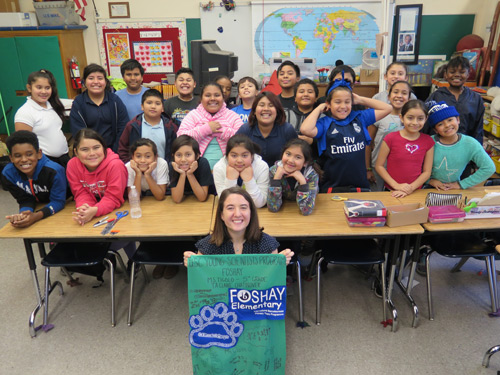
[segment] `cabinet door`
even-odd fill
[[[8,122],[10,132],[14,132],[14,116],[19,107],[25,103],[26,99],[24,96],[17,96],[15,91],[22,91],[26,90],[26,82],[27,76],[23,77],[19,64],[16,45],[15,38],[0,38],[0,50],[5,58],[0,58],[0,70],[2,73],[2,78],[0,82],[0,92],[2,99],[4,108],[7,113],[7,124]],[[7,134],[4,117],[0,107],[0,118],[3,118],[0,122],[0,134]]]
[[[59,96],[62,97],[67,97],[67,93],[63,69],[69,69],[69,67],[63,67],[61,59],[61,55],[57,36],[44,36],[42,37],[15,37],[20,67],[22,75],[26,79],[31,72],[42,69],[46,69],[52,72],[56,78]]]

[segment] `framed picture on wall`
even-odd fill
[[[401,61],[408,65],[413,65],[418,64],[419,46],[422,15],[422,4],[416,4],[414,5],[404,5],[396,6],[395,21],[395,26],[393,32],[393,51],[394,61]]]
[[[109,13],[109,17],[112,18],[130,18],[130,15],[129,2],[110,2],[108,3]]]

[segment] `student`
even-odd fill
[[[30,94],[27,98],[26,102],[16,113],[14,118],[16,131],[23,130],[34,132],[38,138],[38,141],[43,152],[48,158],[60,164],[65,168],[69,160],[68,149],[68,144],[61,127],[66,117],[64,107],[59,98],[58,94],[56,81],[52,73],[47,70],[42,69],[31,73],[28,77],[26,88]]]
[[[444,76],[450,86],[440,88],[434,92],[428,97],[427,101],[444,102],[449,106],[454,106],[460,115],[459,133],[468,135],[474,138],[481,144],[483,143],[483,117],[485,109],[482,98],[477,94],[464,85],[469,75],[470,65],[468,58],[458,56],[450,60],[445,69]],[[426,128],[425,133],[430,134],[431,130],[426,123]]]
[[[485,151],[480,143],[470,136],[458,133],[460,121],[459,114],[455,108],[443,102],[439,103],[431,103],[432,107],[429,110],[429,117],[428,122],[431,128],[433,128],[437,134],[433,136],[435,142],[433,164],[429,184],[439,190],[460,189],[467,189],[476,185],[480,184],[489,178],[495,171],[495,166],[492,160]],[[461,175],[470,161],[474,162],[478,169],[475,173],[465,178],[461,179]]]
[[[211,169],[222,158],[225,153],[227,140],[234,135],[243,123],[238,115],[227,108],[223,98],[223,90],[219,84],[215,83],[208,83],[202,88],[201,95],[201,102],[196,109],[192,111],[184,118],[178,131],[178,135],[186,134],[192,137],[199,143],[201,154],[208,160]]]
[[[392,109],[391,105],[372,99],[365,98],[352,93],[350,83],[343,80],[337,80],[328,92],[327,101],[315,108],[302,124],[301,131],[305,136],[318,138],[318,151],[325,161],[323,166],[324,174],[320,187],[320,192],[341,191],[349,191],[353,188],[369,189],[369,183],[367,177],[366,153],[365,149],[370,140],[367,127],[390,113]],[[361,111],[352,110],[352,104],[358,104],[374,108]],[[326,116],[319,118],[325,110],[330,110],[331,116]]]
[[[169,170],[167,161],[158,156],[157,146],[152,140],[145,138],[140,138],[132,144],[130,149],[131,159],[126,165],[128,173],[128,183],[127,183],[129,194],[131,186],[135,186],[137,191],[147,195],[153,195],[155,199],[160,201],[164,199],[167,186],[169,182]]]
[[[13,226],[20,228],[28,227],[40,220],[52,215],[64,208],[66,199],[66,180],[64,168],[59,164],[52,161],[44,155],[39,147],[37,136],[32,132],[20,129],[7,138],[6,143],[9,153],[10,163],[3,169],[1,178],[4,189],[9,191],[19,205],[19,213],[5,216]],[[36,211],[36,205],[44,202],[45,206]]]
[[[226,151],[226,156],[219,161],[214,167],[213,171],[216,190],[219,197],[225,189],[238,185],[243,186],[252,198],[257,208],[263,207],[266,203],[269,183],[269,168],[267,164],[258,153],[258,146],[254,143],[244,134],[237,134],[229,139]]]
[[[300,131],[300,126],[306,117],[311,113],[314,108],[319,92],[318,88],[315,82],[310,79],[306,78],[299,81],[294,87],[295,99],[295,104],[291,109],[287,108],[284,108],[286,114],[287,122],[293,126],[298,134]],[[312,144],[312,139],[299,134],[299,138],[306,140],[310,144]]]
[[[280,151],[286,142],[293,138],[297,138],[297,134],[294,128],[290,124],[286,122],[286,116],[282,106],[277,96],[270,92],[262,92],[256,98],[253,104],[251,113],[249,117],[249,122],[240,127],[236,134],[245,134],[260,147],[261,151],[260,155],[267,164],[272,166],[280,157]]]
[[[304,215],[310,215],[314,208],[316,196],[318,192],[319,176],[313,165],[312,151],[310,145],[305,141],[301,139],[291,139],[284,147],[282,154],[282,159],[270,168],[270,184],[267,199],[267,205],[269,210],[273,212],[279,211],[282,205],[284,199],[289,200],[295,200],[299,207],[300,212]]]
[[[400,116],[402,120],[404,128],[399,131],[388,134],[382,142],[377,160],[375,166],[377,173],[384,179],[386,188],[393,191],[392,195],[397,198],[404,197],[421,188],[424,183],[428,180],[431,174],[433,160],[434,146],[434,142],[430,136],[419,132],[423,127],[427,118],[427,112],[424,103],[418,100],[411,100],[403,106]]]
[[[351,89],[356,81],[356,75],[354,70],[350,66],[346,65],[337,65],[332,71],[329,76],[329,82],[327,87],[326,92],[329,92],[335,81],[344,79],[343,80],[351,84]],[[318,105],[326,102],[326,96],[318,98],[316,105]],[[352,108],[355,109],[365,109],[363,108]]]
[[[73,102],[70,114],[70,122],[72,135],[75,137],[79,130],[86,128],[92,129],[99,133],[114,152],[117,152],[120,137],[128,121],[128,115],[127,110],[121,99],[114,94],[110,92],[110,83],[106,77],[106,71],[100,66],[96,64],[90,64],[84,69],[83,76],[83,82],[87,90],[77,96]]]
[[[183,67],[176,72],[175,77],[175,86],[179,94],[180,95],[167,99],[164,103],[164,113],[179,127],[182,121],[189,112],[197,107],[200,101],[199,97],[193,95],[196,86],[196,82],[194,78],[194,73],[191,69]]]
[[[278,83],[282,90],[281,94],[279,95],[279,99],[281,103],[284,108],[293,108],[295,102],[295,98],[294,89],[295,85],[300,79],[300,67],[289,60],[285,61],[278,67],[277,72]]]
[[[176,203],[180,203],[186,194],[194,194],[198,200],[202,202],[207,199],[209,188],[213,183],[213,178],[208,160],[200,156],[200,151],[198,143],[195,139],[187,135],[180,135],[172,144],[172,167],[170,170],[170,185],[172,198]]]
[[[74,157],[68,162],[67,175],[68,181],[74,196],[77,212],[74,213],[74,219],[82,226],[96,217],[107,214],[120,207],[124,201],[124,194],[127,183],[127,170],[117,155],[110,149],[106,149],[106,144],[103,137],[93,129],[82,129],[76,134],[74,142]]]
[[[69,162],[67,168],[67,178],[75,200],[76,210],[73,214],[73,218],[79,225],[84,225],[96,217],[108,214],[124,204],[124,194],[127,183],[127,170],[118,156],[111,149],[107,148],[104,138],[98,133],[91,129],[82,129],[76,135],[74,141],[74,156]],[[127,273],[131,268],[131,259],[136,250],[135,242],[119,241],[111,245],[110,250],[116,251],[123,248],[129,259]]]
[[[171,151],[171,145],[176,136],[177,128],[175,124],[166,117],[162,115],[163,105],[163,98],[160,92],[154,89],[149,89],[143,94],[141,108],[144,111],[127,124],[120,138],[118,152],[121,160],[125,163],[130,160],[130,145],[140,138],[146,138],[151,139],[155,143],[158,150],[158,155],[165,160],[170,161]]]
[[[142,104],[141,100],[142,96],[148,89],[142,86],[144,73],[144,69],[138,61],[134,59],[129,59],[124,61],[120,67],[121,74],[127,86],[126,88],[117,91],[116,95],[120,98],[127,109],[128,117],[128,121],[133,119],[142,112],[141,104]]]
[[[371,163],[368,172],[368,178],[371,183],[371,191],[382,191],[384,186],[384,180],[374,171],[376,160],[377,160],[381,144],[387,134],[401,130],[403,127],[400,116],[402,107],[409,100],[412,89],[408,82],[404,81],[397,81],[389,88],[389,101],[392,106],[392,110],[390,114],[372,125],[368,127],[369,134],[372,141],[370,146],[371,150],[370,159]],[[372,174],[370,177],[370,171]]]
[[[249,193],[240,187],[233,187],[225,190],[220,196],[215,217],[215,223],[213,233],[195,243],[199,254],[189,251],[184,252],[184,263],[187,268],[188,260],[192,255],[247,254],[277,254],[279,245],[276,239],[263,232],[259,224],[257,210],[253,201]],[[279,252],[286,257],[286,263],[289,263],[294,254],[289,248]]]
[[[230,97],[232,88],[232,82],[228,77],[224,75],[220,75],[215,78],[214,81],[216,83],[222,88],[223,98],[225,103],[229,106]]]
[[[378,93],[373,96],[373,100],[374,99],[386,102],[391,105],[389,98],[389,90],[396,82],[401,81],[408,81],[408,69],[406,65],[402,62],[392,62],[387,68],[384,77],[387,83],[387,90]],[[410,100],[417,99],[415,95],[412,92],[411,95]]]
[[[241,100],[241,104],[230,109],[238,114],[243,122],[244,123],[248,122],[248,118],[254,101],[258,93],[259,87],[257,82],[254,78],[246,76],[242,78],[238,83],[238,94]]]

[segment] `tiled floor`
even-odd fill
[[[424,280],[418,275],[414,295],[420,307],[421,318],[418,328],[412,328],[410,309],[399,290],[395,290],[394,301],[399,311],[400,327],[398,332],[392,333],[381,325],[381,302],[370,290],[370,282],[352,267],[331,267],[323,278],[323,296],[322,325],[315,326],[315,282],[306,282],[304,286],[306,317],[311,326],[305,329],[295,328],[297,293],[289,297],[287,323],[287,375],[314,374],[495,374],[500,368],[500,353],[492,357],[490,368],[485,370],[480,364],[487,348],[500,343],[500,318],[489,318],[489,296],[486,275],[478,275],[485,263],[474,260],[467,263],[459,274],[448,273],[454,262],[435,256],[433,264],[435,308],[435,321],[428,320]],[[50,320],[56,327],[48,333],[40,333],[37,338],[31,339],[28,332],[28,316],[34,306],[35,297],[22,242],[18,240],[0,240],[0,323],[0,374],[176,374],[192,374],[188,333],[188,311],[185,269],[172,280],[156,280],[146,286],[142,277],[137,278],[135,322],[130,328],[126,323],[128,287],[121,276],[117,276],[117,327],[111,328],[109,319],[108,287],[92,288],[95,279],[81,275],[82,286],[71,288],[65,285],[65,295],[61,298],[55,292],[51,298]],[[17,210],[8,193],[0,191],[0,218]],[[53,275],[65,283],[65,279],[56,271]]]

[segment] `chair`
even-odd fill
[[[321,266],[324,261],[331,264],[354,265],[373,265],[378,264],[379,266],[382,291],[383,321],[386,321],[386,286],[385,277],[381,277],[385,274],[385,255],[375,240],[371,239],[360,239],[358,240],[333,240],[330,242],[322,241],[328,248],[328,252],[324,257],[320,258],[317,267],[317,288],[316,311],[316,324],[320,325],[321,315]],[[391,329],[395,330],[394,325]]]
[[[111,300],[111,326],[115,327],[115,309],[114,286],[114,266],[110,259],[106,258],[110,243],[94,243],[90,247],[88,243],[59,243],[42,259],[41,263],[45,268],[45,284],[44,307],[44,319],[42,328],[47,331],[54,327],[48,323],[49,295],[57,284],[60,287],[61,295],[64,293],[60,282],[50,283],[50,268],[55,267],[81,267],[88,268],[106,263],[109,267],[111,278],[110,286]]]
[[[184,264],[183,259],[183,251],[173,251],[167,248],[174,248],[185,249],[192,244],[189,242],[183,242],[178,241],[174,242],[142,242],[135,253],[131,260],[131,275],[135,275],[135,271],[136,265],[140,265],[147,283],[151,282],[143,266],[144,265],[182,266]],[[133,304],[135,277],[130,277],[130,290],[128,316],[127,322],[128,326],[132,325]]]
[[[429,315],[429,320],[434,320],[434,314],[432,296],[431,274],[430,259],[433,252],[449,258],[485,257],[485,260],[491,299],[492,313],[497,313],[497,298],[496,274],[494,257],[497,253],[494,247],[491,243],[484,243],[476,238],[471,240],[471,235],[455,235],[451,238],[448,236],[438,236],[436,243],[432,245],[432,249],[428,254],[426,258],[426,272],[428,305]]]

